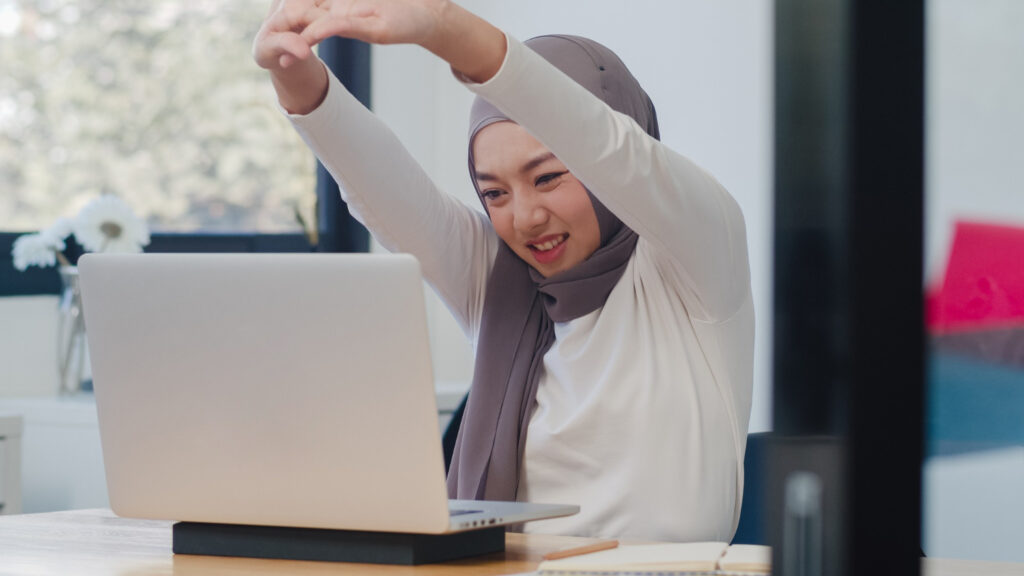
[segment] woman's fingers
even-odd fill
[[[441,10],[437,5],[439,0],[314,0],[315,4],[301,18],[302,37],[312,45],[332,36],[341,36],[378,44],[411,43],[420,44],[438,28]]]
[[[311,19],[301,32],[301,36],[307,44],[314,45],[332,36],[338,36],[360,40],[373,43],[378,40],[376,34],[376,28],[371,18],[350,16],[342,17],[335,16],[328,13],[322,13]]]
[[[275,0],[273,8],[257,38],[257,60],[263,68],[291,66],[293,59],[305,59],[311,52],[310,48],[329,37],[340,36],[380,44],[403,43],[424,44],[439,27],[441,15],[441,0]],[[298,37],[306,46],[300,47],[296,41]]]
[[[310,46],[298,33],[305,27],[306,12],[315,7],[315,0],[275,0],[268,15],[254,41],[253,54],[258,65],[266,69],[289,66],[297,60],[304,60],[312,54]]]
[[[297,60],[304,60],[312,56],[312,48],[300,35],[290,32],[279,34],[277,43],[279,56],[278,60],[281,67],[286,68]]]
[[[259,41],[255,53],[255,60],[259,66],[268,69],[278,66],[286,68],[298,60],[305,60],[313,54],[310,46],[300,35],[293,32],[269,33]]]
[[[294,14],[293,30],[301,35],[308,45],[313,46],[327,38],[334,36],[341,36],[362,39],[365,34],[365,17],[373,13],[373,5],[351,0],[313,0],[312,4],[306,7],[301,14]]]

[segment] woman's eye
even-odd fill
[[[481,197],[486,201],[493,201],[499,198],[503,192],[500,190],[495,189],[485,190],[486,191],[481,192]]]
[[[562,176],[568,172],[566,170],[561,172],[551,173],[545,174],[537,178],[535,182],[535,186],[540,186],[551,183],[555,181]]]

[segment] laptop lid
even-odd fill
[[[428,533],[440,533],[449,528],[448,506],[429,351],[423,291],[418,262],[409,255],[263,254],[199,254],[88,255],[79,260],[81,284],[110,502],[114,512],[122,516],[209,522]]]

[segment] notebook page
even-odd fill
[[[594,574],[608,573],[713,571],[728,546],[725,542],[706,542],[702,543],[664,544],[626,546],[585,555],[543,562],[539,566],[540,575],[567,574],[583,572]]]
[[[719,562],[719,567],[722,571],[733,572],[754,572],[768,574],[771,570],[771,550],[770,546],[750,545],[731,545]]]

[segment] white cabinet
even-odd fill
[[[0,398],[0,414],[21,414],[24,425],[19,450],[6,443],[2,450],[9,460],[21,453],[20,479],[16,466],[11,470],[0,460],[0,472],[5,471],[9,475],[0,480],[0,486],[22,486],[19,508],[23,512],[30,513],[74,509],[109,507],[95,405],[90,393],[72,397],[20,398]],[[441,434],[468,387],[466,383],[437,383],[438,414]]]
[[[21,512],[28,513],[73,509],[108,507],[105,476],[103,469],[95,405],[90,394],[77,397],[15,398],[0,399],[0,413],[20,414],[23,421],[21,441]]]
[[[0,514],[19,514],[22,510],[21,477],[21,454],[22,418],[18,415],[0,413]]]

